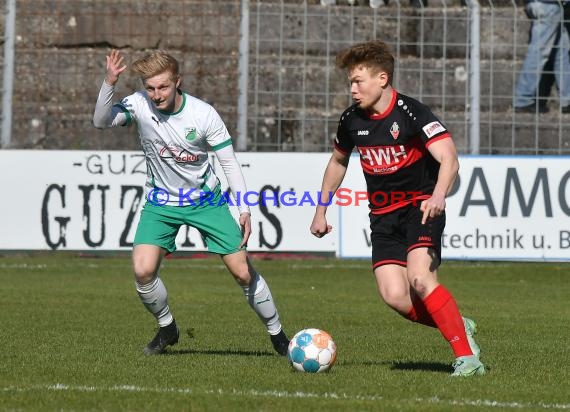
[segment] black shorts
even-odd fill
[[[426,247],[434,250],[438,258],[437,265],[441,262],[441,240],[445,225],[445,213],[437,217],[428,219],[424,226],[421,222],[423,214],[418,206],[410,205],[386,214],[378,215],[370,214],[370,221],[372,249],[372,263],[374,268],[387,264],[397,264],[403,266],[407,266],[407,253],[416,248]]]

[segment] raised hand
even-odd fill
[[[126,70],[127,66],[123,64],[124,58],[117,49],[112,49],[110,55],[106,56],[106,73],[105,80],[108,84],[112,86],[116,84],[122,72]]]

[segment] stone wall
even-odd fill
[[[105,73],[105,57],[111,48],[118,48],[125,55],[127,63],[149,51],[159,48],[167,50],[181,61],[184,76],[183,87],[191,93],[215,105],[226,121],[230,129],[235,130],[237,93],[237,63],[239,16],[239,1],[134,1],[84,0],[64,1],[18,0],[17,7],[16,61],[13,106],[13,125],[12,148],[86,149],[138,149],[138,139],[135,128],[123,128],[101,131],[93,128],[91,121],[97,94]],[[140,80],[127,72],[121,78],[117,88],[116,99],[141,88]]]
[[[14,88],[12,148],[83,149],[138,149],[138,139],[134,128],[99,131],[93,128],[91,122],[94,104],[105,70],[105,56],[111,48],[119,48],[129,62],[147,52],[159,48],[168,50],[183,62],[183,89],[211,103],[220,113],[232,135],[237,136],[238,64],[240,0],[196,1],[116,0],[17,0],[16,72]],[[395,87],[408,95],[422,97],[453,129],[461,151],[468,149],[466,118],[469,104],[467,94],[468,10],[453,1],[445,2],[420,10],[394,1],[374,12],[363,0],[356,7],[339,0],[337,6],[325,8],[317,0],[305,1],[250,1],[250,30],[248,146],[249,150],[295,150],[300,151],[329,150],[339,114],[349,103],[347,83],[334,67],[334,55],[338,49],[357,41],[379,38],[391,43],[398,59]],[[522,9],[509,3],[500,7],[484,7],[481,12],[481,111],[482,148],[489,153],[509,152],[516,145],[523,152],[535,152],[544,143],[546,151],[568,148],[568,139],[561,131],[566,124],[553,101],[551,112],[539,119],[529,115],[512,115],[513,84],[527,48],[529,22]],[[118,85],[117,98],[140,88],[140,81],[127,72]]]

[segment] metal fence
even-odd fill
[[[236,117],[239,20],[240,16],[239,1],[138,0],[15,0],[16,15],[15,52],[14,91],[11,108],[2,108],[3,116],[11,109],[13,121],[10,148],[84,149],[139,149],[138,137],[133,127],[102,131],[93,128],[91,121],[97,94],[105,73],[105,56],[111,48],[118,48],[125,55],[127,64],[149,51],[157,48],[166,49],[181,61],[184,75],[183,87],[190,92],[214,104],[227,121],[230,128],[234,130]],[[126,72],[118,84],[117,99],[142,87],[140,81]],[[5,36],[5,45],[11,39]]]
[[[570,115],[560,111],[556,87],[542,89],[549,109],[547,113],[516,113],[513,109],[514,86],[528,48],[529,22],[521,5],[514,1],[482,2],[451,0],[429,1],[427,7],[405,0],[375,1],[373,9],[369,0],[336,0],[336,4],[322,5],[320,0],[197,1],[193,0],[126,0],[119,3],[108,0],[16,0],[15,67],[10,148],[135,149],[138,145],[135,130],[95,131],[90,123],[93,106],[104,71],[104,57],[111,46],[121,48],[129,61],[147,51],[158,47],[170,50],[184,62],[184,89],[216,106],[240,145],[239,149],[253,151],[329,151],[335,134],[339,115],[350,103],[346,76],[334,67],[335,52],[353,43],[378,38],[389,43],[397,59],[395,86],[398,90],[427,103],[452,131],[460,152],[523,154],[570,154],[570,139],[566,131],[570,123]],[[123,95],[140,86],[137,79],[126,76],[117,94]],[[3,107],[3,117],[10,111]]]

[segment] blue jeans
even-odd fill
[[[570,105],[570,38],[568,32],[563,23],[564,9],[557,3],[549,3],[534,1],[526,5],[526,12],[533,19],[531,28],[530,41],[521,72],[518,77],[515,88],[514,107],[522,107],[532,105],[538,100],[540,79],[545,65],[551,56],[554,60],[554,74],[560,98],[560,105],[564,107]]]

